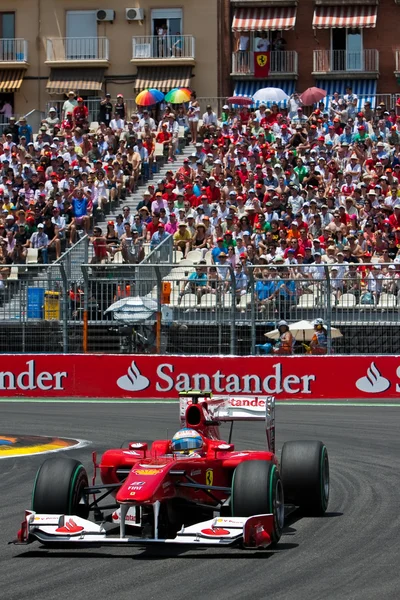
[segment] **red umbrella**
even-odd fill
[[[227,100],[229,104],[232,104],[244,106],[249,106],[253,104],[254,103],[252,99],[244,96],[232,96],[234,97],[229,97]]]
[[[327,91],[324,90],[317,87],[311,87],[301,94],[300,99],[303,105],[308,106],[312,105],[318,102],[323,99],[327,95]]]

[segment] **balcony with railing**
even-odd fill
[[[46,43],[46,63],[51,65],[62,66],[108,66],[109,62],[109,39],[105,37],[71,38],[47,38]]]
[[[0,39],[0,61],[1,69],[8,66],[13,68],[18,67],[28,67],[28,42],[23,39]]]
[[[169,35],[164,37],[158,36],[137,36],[132,38],[132,57],[131,62],[138,65],[153,65],[160,62],[165,65],[172,65],[176,64],[183,65],[190,65],[195,63],[195,38],[191,35]]]
[[[268,77],[270,79],[277,78],[297,78],[298,72],[298,52],[291,50],[285,51],[270,51],[270,67]],[[254,52],[250,51],[240,51],[232,53],[232,76],[245,78],[254,77]]]
[[[378,77],[379,73],[379,52],[375,49],[365,49],[361,51],[353,52],[349,52],[345,50],[322,50],[318,49],[313,51],[313,75],[329,79],[352,77],[356,76],[361,79],[374,79]]]

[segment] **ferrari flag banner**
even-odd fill
[[[254,52],[254,78],[264,78],[268,77],[270,69],[270,57],[271,55],[269,50],[264,52]]]
[[[249,402],[248,396],[274,395],[279,400],[301,399],[310,401],[329,399],[352,399],[359,398],[400,400],[400,356],[307,356],[279,357],[244,356],[102,355],[42,355],[2,355],[0,374],[0,397],[73,398],[106,398],[147,399],[178,398],[178,392],[197,388],[218,395],[244,396],[240,402]]]

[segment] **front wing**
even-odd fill
[[[72,515],[60,515],[38,514],[33,511],[26,511],[24,520],[18,533],[16,544],[27,544],[36,541],[46,544],[65,546],[76,546],[95,547],[112,545],[137,546],[160,544],[182,544],[190,546],[229,546],[240,545],[245,548],[266,548],[272,543],[271,539],[274,526],[274,518],[272,514],[257,515],[250,517],[219,517],[186,527],[182,527],[175,537],[170,539],[146,538],[126,535],[118,537],[107,532],[103,525],[99,525],[88,520]]]

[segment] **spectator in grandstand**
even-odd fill
[[[42,222],[37,225],[37,232],[33,233],[30,239],[30,247],[38,250],[39,257],[43,263],[48,263],[48,247],[49,241],[48,237],[44,232],[44,226]]]
[[[211,286],[213,285],[208,284],[207,270],[207,266],[205,261],[200,261],[198,265],[195,268],[195,272],[190,274],[187,279],[187,280],[183,285],[179,294],[179,302],[182,302],[182,297],[186,294],[192,294],[196,295],[198,302],[201,298],[207,285]],[[217,281],[220,279],[216,276],[215,280]]]
[[[157,227],[157,231],[156,231],[152,234],[150,242],[150,247],[152,251],[155,248],[165,240],[169,235],[165,230],[165,224],[160,221],[159,220]]]
[[[188,230],[186,222],[182,221],[178,225],[178,230],[173,236],[174,248],[183,252],[184,259],[186,258],[188,253],[191,249],[192,245],[192,235]]]

